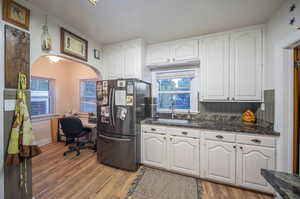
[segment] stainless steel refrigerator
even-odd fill
[[[97,124],[98,136],[98,143],[97,147],[98,153],[98,159],[101,163],[118,168],[135,171],[137,170],[140,162],[141,134],[141,121],[146,118],[151,116],[151,108],[150,104],[151,100],[151,84],[135,79],[120,79],[116,80],[97,81],[97,116],[98,120]]]

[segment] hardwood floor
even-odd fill
[[[80,156],[76,156],[75,154],[69,154],[65,157],[61,154],[68,149],[61,143],[56,144],[50,144],[42,147],[43,154],[33,159],[33,194],[36,199],[124,199],[131,184],[136,177],[137,173],[135,172],[129,172],[108,167],[97,163],[96,154],[89,150],[83,150]],[[271,199],[271,197],[266,195],[222,185],[209,182],[203,180],[203,199]]]

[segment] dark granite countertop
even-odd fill
[[[187,123],[180,123],[154,120],[150,118],[145,120],[141,123],[146,124],[158,125],[171,126],[182,127],[193,128],[211,130],[216,130],[234,132],[248,133],[252,134],[267,135],[278,136],[281,134],[280,133],[273,131],[272,128],[258,124],[247,124],[240,121],[231,121],[233,122],[225,121],[210,121],[206,120],[200,121],[191,121]]]
[[[281,172],[270,170],[262,169],[261,172],[262,175],[266,180],[275,190],[282,198],[287,199],[300,199],[300,176],[292,174]]]

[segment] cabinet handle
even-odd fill
[[[257,139],[252,139],[251,141],[257,144],[260,144],[261,142],[261,140]]]
[[[189,132],[184,132],[186,131],[182,132],[183,135],[187,135],[188,133]]]
[[[156,131],[156,129],[152,128],[151,129],[152,131]]]
[[[225,138],[221,135],[217,135],[216,138],[221,139]]]

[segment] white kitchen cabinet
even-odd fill
[[[124,68],[123,65],[123,61],[124,57],[122,51],[122,46],[116,46],[118,45],[109,48],[107,54],[106,52],[107,58],[107,62],[105,62],[108,67],[108,79],[113,79],[122,78],[123,76],[123,72]]]
[[[200,101],[223,101],[225,102],[230,101],[234,102],[236,101],[240,102],[244,101],[253,102],[260,102],[262,99],[262,57],[263,53],[262,48],[262,29],[259,27],[251,30],[227,33],[223,35],[219,36],[208,37],[200,40],[201,51],[200,55],[201,59],[201,68],[200,66],[201,74],[201,90]]]
[[[139,46],[135,43],[130,43],[128,44],[123,46],[124,58],[124,78],[135,78],[139,77],[140,69],[141,71],[141,57],[140,53],[136,53],[140,51],[140,46]]]
[[[144,77],[149,76],[149,70],[146,69],[144,62],[144,42],[140,39],[136,39],[138,40],[133,40],[125,42],[110,45],[104,47],[104,66],[108,72],[107,79],[130,78],[144,79]]]
[[[199,58],[199,50],[198,40],[183,40],[174,43],[171,48],[172,61],[174,62],[181,61],[191,60]]]
[[[158,44],[148,46],[147,51],[147,65],[156,65],[163,64],[174,63],[182,61],[187,61],[192,60],[199,59],[199,49],[198,40],[192,39],[190,40],[181,40],[173,42]]]
[[[245,187],[263,191],[270,191],[270,188],[268,184],[265,180],[261,175],[261,168],[268,169],[275,169],[275,148],[262,147],[258,146],[242,145],[237,145],[237,184]]]
[[[168,141],[168,145],[169,167],[170,170],[197,176],[199,176],[199,162],[200,164],[199,157],[200,150],[199,147],[199,139],[189,138],[174,136],[170,136]]]
[[[160,64],[167,63],[171,62],[171,49],[169,45],[163,44],[156,44],[158,45],[153,45],[148,47],[147,50],[147,64]]]
[[[200,44],[201,48],[201,60],[202,60],[200,69],[201,71],[201,95],[200,97],[202,101],[217,100],[224,101],[229,100],[229,35],[224,35],[226,36],[221,36],[208,38],[203,40]]]
[[[143,139],[142,143],[143,151],[143,163],[152,166],[163,168],[167,168],[168,164],[167,159],[167,142],[166,135],[155,134],[151,133],[143,133]]]
[[[235,144],[231,143],[220,142],[214,141],[205,141],[205,169],[204,174],[206,178],[214,180],[232,184],[235,184],[236,177],[235,175],[236,153]]]
[[[231,34],[230,41],[230,56],[231,86],[230,84],[231,92],[231,100],[236,101],[261,101],[262,89],[262,31],[261,29],[256,29],[252,30],[240,32]]]

